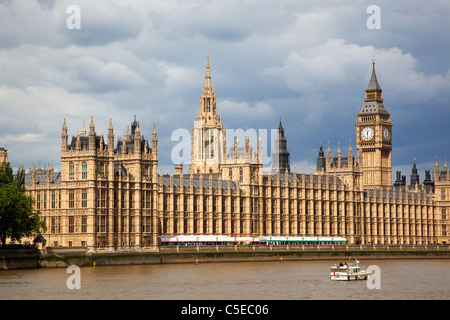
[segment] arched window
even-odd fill
[[[69,165],[69,180],[74,180],[74,164],[71,162]]]
[[[244,169],[240,168],[239,175],[240,179],[239,177],[241,183],[242,181],[243,183],[243,170]]]
[[[445,200],[445,189],[441,189],[441,200]]]
[[[82,164],[82,179],[87,179],[87,164],[88,163],[84,162]]]
[[[105,167],[103,162],[100,162],[98,166],[98,173],[102,175],[106,174],[105,173]]]
[[[232,175],[232,170],[230,167],[229,172],[229,179],[232,180],[233,174]]]

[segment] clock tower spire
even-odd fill
[[[364,105],[358,113],[356,125],[357,150],[359,162],[362,172],[362,178],[361,185],[363,189],[384,189],[390,187],[392,183],[391,178],[391,162],[392,140],[392,122],[390,118],[390,114],[386,109],[383,103],[382,89],[378,81],[375,70],[375,62],[373,59],[372,66],[372,72],[369,83],[365,90],[365,98]]]

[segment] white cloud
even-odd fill
[[[144,85],[145,81],[137,74],[124,65],[116,62],[104,62],[88,56],[83,56],[73,61],[70,68],[71,72],[76,76],[78,82],[84,83],[84,90],[89,91],[113,91],[133,88]]]
[[[294,50],[288,54],[282,66],[273,66],[265,70],[265,74],[283,77],[288,86],[293,90],[308,94],[319,91],[324,92],[338,93],[342,88],[343,83],[346,87],[350,84],[367,84],[370,76],[370,59],[375,56],[377,76],[381,86],[389,88],[388,92],[390,96],[396,95],[406,102],[420,102],[435,98],[438,93],[450,90],[450,79],[447,74],[427,74],[417,70],[417,60],[409,53],[404,53],[398,48],[376,48],[370,45],[365,46],[349,43],[343,39],[332,39],[321,45],[311,48],[307,48],[299,52]]]
[[[264,102],[256,102],[252,105],[246,102],[235,102],[228,100],[218,102],[220,108],[219,113],[221,113],[222,117],[225,117],[230,120],[254,118],[252,119],[270,119],[274,117],[275,113],[272,107],[268,103]]]
[[[0,137],[0,143],[5,144],[11,144],[20,142],[21,143],[30,143],[42,141],[42,135],[38,134],[30,133],[24,133],[26,134],[14,135],[8,135]]]

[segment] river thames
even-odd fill
[[[338,261],[309,261],[253,262],[145,265],[81,267],[79,275],[80,289],[68,289],[67,280],[72,274],[66,272],[67,268],[46,268],[26,270],[0,270],[0,300],[7,300],[54,300],[129,300],[224,300],[337,300],[448,300],[450,296],[450,259],[401,259],[399,260],[360,260],[360,266],[379,266],[379,288],[368,288],[368,281],[333,281],[329,279],[330,266]]]

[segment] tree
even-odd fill
[[[12,242],[19,241],[22,237],[26,237],[30,236],[34,233],[39,233],[42,229],[46,230],[45,222],[39,219],[39,212],[33,210],[34,198],[25,194],[25,176],[23,170],[19,170],[15,177],[9,163],[0,166],[0,241],[4,247],[6,244],[6,239],[10,238]]]
[[[17,176],[14,176],[12,168],[11,168],[9,163],[4,163],[0,165],[0,186],[4,184],[13,184],[17,186],[20,190],[21,192],[25,192],[25,171],[21,169],[19,169],[16,175]]]

